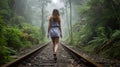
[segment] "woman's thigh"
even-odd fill
[[[53,43],[59,43],[59,37],[53,37],[51,38]]]
[[[55,42],[55,38],[53,37],[51,37],[53,44]]]

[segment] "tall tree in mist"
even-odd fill
[[[69,14],[68,8],[68,4],[69,2],[65,0],[64,0],[65,6],[66,17],[66,21],[67,25],[68,36],[70,36],[70,32],[71,34],[70,29],[69,17],[68,12]]]
[[[70,43],[72,43],[73,39],[72,26],[72,1],[70,0],[64,0],[65,7],[66,11],[65,9],[66,13],[66,20],[68,27],[67,25],[68,29],[68,33],[70,37]]]
[[[46,5],[52,1],[49,0],[39,0],[41,9],[41,19],[42,17],[41,22],[41,26],[42,36],[43,34],[42,38],[44,41],[45,33],[45,26],[44,28],[45,20],[45,13],[46,15],[45,11],[46,13],[45,7],[48,6]]]
[[[70,10],[70,30],[71,34],[70,32],[71,37],[70,35],[71,39],[71,44],[73,40],[72,27],[72,4],[71,0],[69,0]]]

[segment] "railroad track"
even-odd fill
[[[57,57],[58,57],[57,62],[54,62],[52,52],[53,52],[52,47],[53,47],[52,43],[49,43],[45,44],[25,55],[17,59],[2,66],[3,67],[102,67],[102,65],[98,64],[95,62],[89,59],[84,57],[74,50],[70,48],[63,43],[62,42],[59,46]]]
[[[15,60],[11,62],[9,62],[6,64],[0,67],[18,67],[19,62],[20,63],[31,56],[31,55],[35,55],[42,50],[44,50],[42,49],[46,47],[48,43],[47,43],[41,46],[36,49],[32,50],[32,51],[22,56]]]
[[[85,57],[79,53],[72,49],[68,46],[63,44],[64,43],[61,43],[65,50],[78,62],[76,63],[81,63],[81,62],[87,66],[90,67],[104,67],[102,65],[98,64],[90,59]]]

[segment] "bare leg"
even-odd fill
[[[53,47],[53,51],[54,53],[55,45],[55,39],[56,38],[52,37]]]
[[[58,48],[59,40],[59,38],[57,37],[52,37],[53,46],[53,50],[54,60],[56,61],[57,60],[57,56],[56,56]]]
[[[59,38],[55,38],[55,43],[54,52],[56,55],[58,48],[59,42]]]

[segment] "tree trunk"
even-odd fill
[[[71,32],[70,31],[70,25],[68,19],[68,12],[67,5],[67,1],[66,4],[66,19],[68,30],[68,35],[69,37]]]
[[[71,36],[71,44],[73,40],[72,28],[72,7],[71,0],[69,0],[70,8],[70,24]]]
[[[44,2],[42,2],[42,13],[41,18],[42,16],[41,25],[42,36],[42,40],[44,40],[45,35],[44,22]]]

